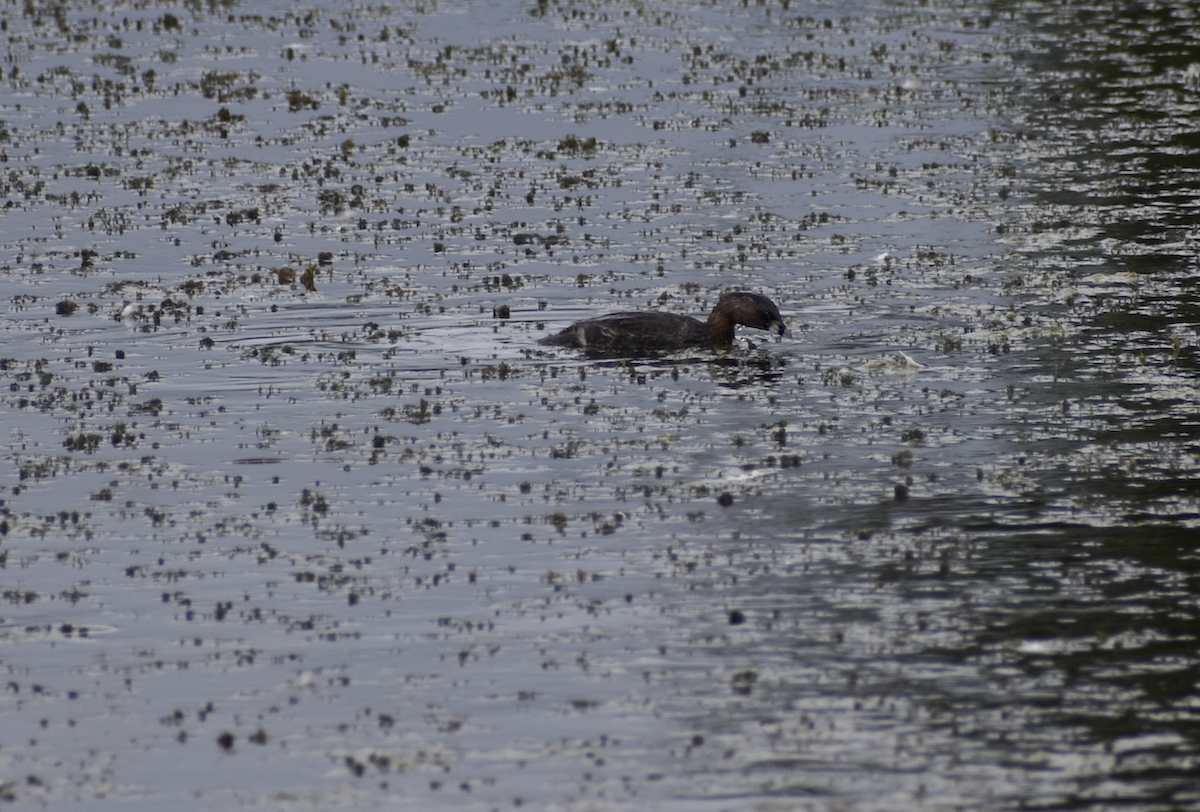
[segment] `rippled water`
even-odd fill
[[[767,809],[1190,808],[1199,802],[1196,337],[1198,15],[1174,4],[801,2],[252,4],[7,4],[0,126],[3,459],[0,505],[0,799],[19,805],[160,808]],[[704,314],[723,289],[755,289],[781,305],[792,339],[743,334],[736,348],[641,359],[596,359],[538,347],[535,339],[584,315],[636,307]]]

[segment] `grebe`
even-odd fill
[[[669,351],[693,347],[727,346],[733,341],[735,324],[774,332],[781,336],[790,334],[775,304],[769,299],[758,294],[739,292],[723,294],[705,322],[691,317],[656,311],[620,312],[577,322],[559,333],[540,339],[539,344],[583,349],[589,352],[627,355]]]

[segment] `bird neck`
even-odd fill
[[[718,305],[711,313],[707,320],[706,325],[714,340],[726,344],[732,343],[734,335],[734,320]]]

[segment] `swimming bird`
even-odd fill
[[[770,299],[756,293],[736,292],[722,295],[705,322],[691,317],[657,311],[620,312],[576,322],[559,333],[540,339],[538,344],[583,349],[591,354],[639,355],[695,347],[712,347],[729,345],[733,341],[736,324],[774,332],[781,336],[790,334],[776,306]]]

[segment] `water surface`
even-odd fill
[[[1076,808],[1188,809],[1197,802],[1197,506],[1195,150],[1200,83],[1194,14],[1166,3],[1127,10],[1097,3],[408,3],[393,5],[192,3],[155,6],[114,2],[7,7],[0,110],[2,403],[0,798],[23,806],[145,808],[779,809]],[[758,290],[781,305],[792,339],[743,334],[735,348],[621,361],[545,350],[535,340],[585,314],[649,307],[703,315],[725,289]]]

